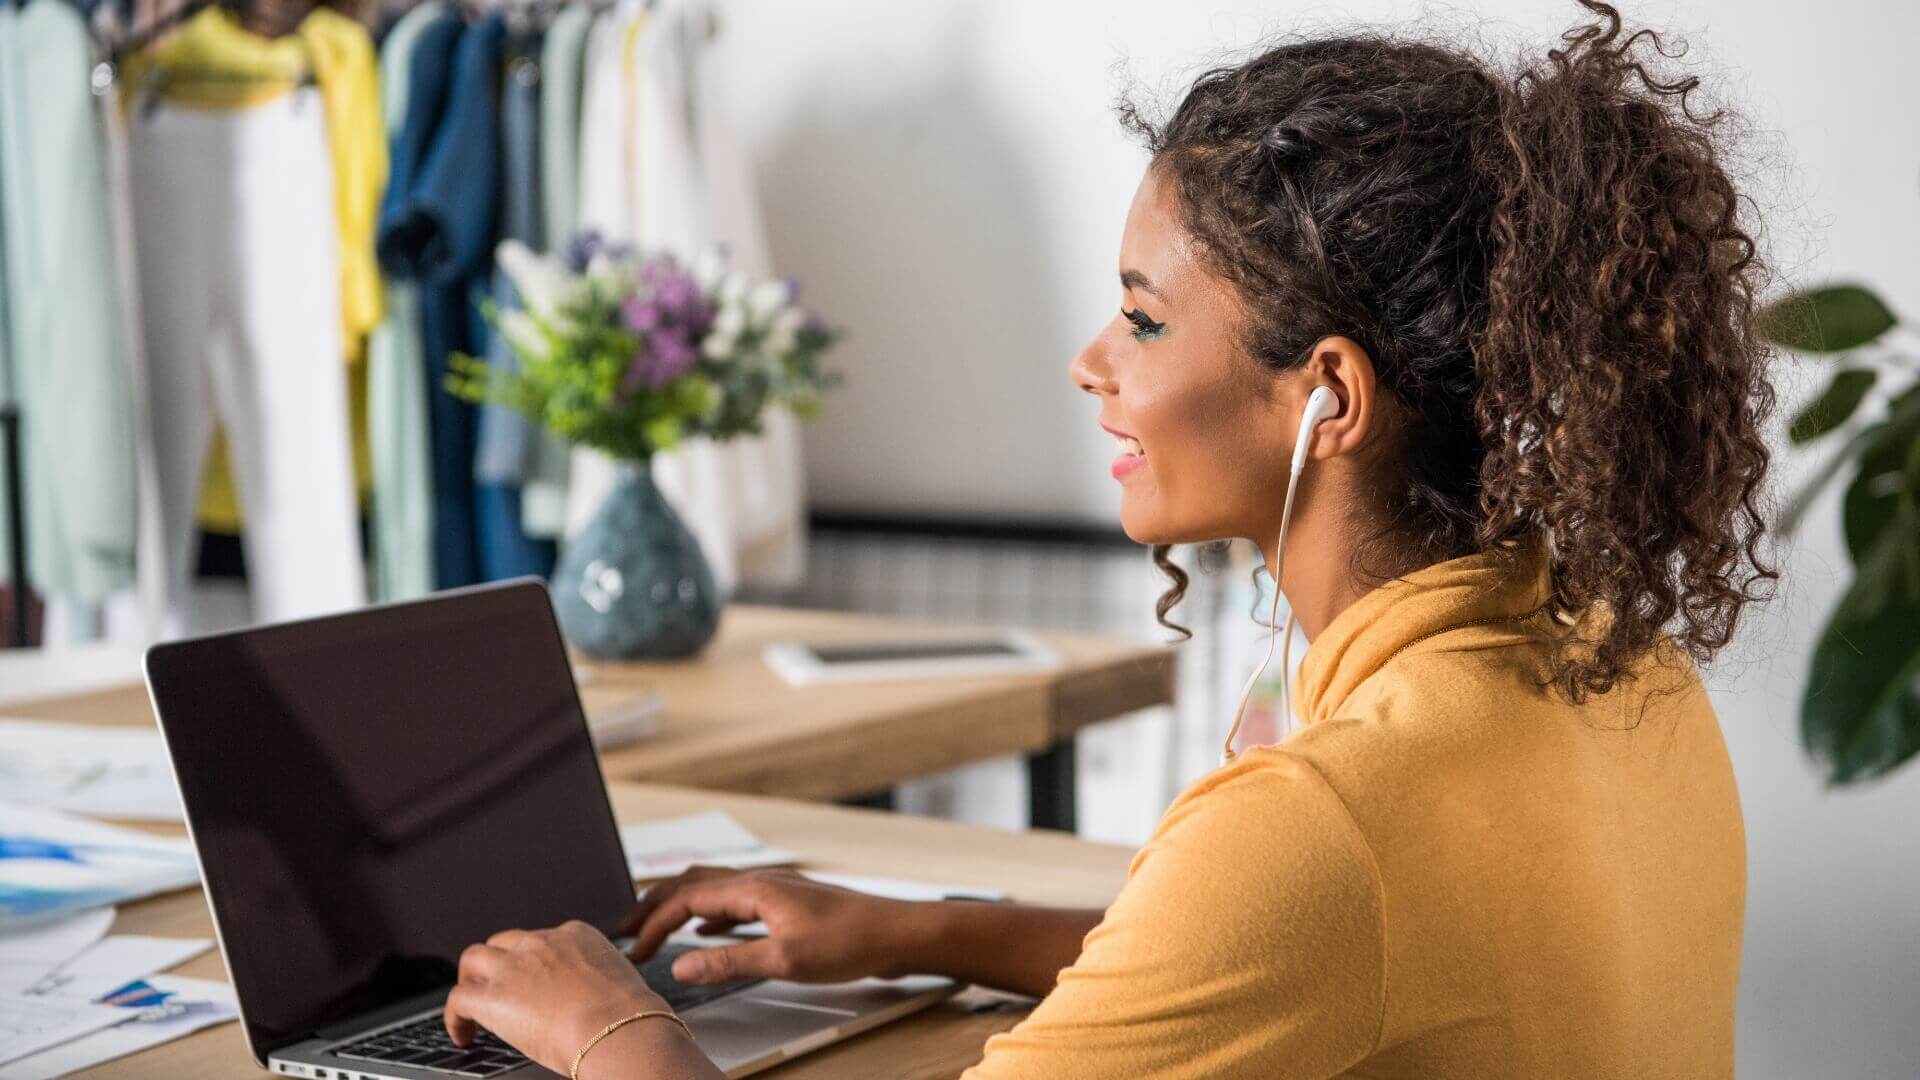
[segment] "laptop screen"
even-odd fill
[[[453,984],[460,950],[502,929],[547,927],[578,918],[610,931],[634,898],[602,777],[543,584],[526,580],[310,621],[156,646],[147,656],[148,674],[251,1045],[258,1056],[365,1012]]]

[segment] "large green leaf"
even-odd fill
[[[1914,481],[1906,468],[1920,439],[1920,386],[1909,390],[1896,400],[1885,423],[1874,426],[1860,453],[1860,469],[1848,487],[1842,503],[1842,523],[1848,549],[1858,567],[1895,515],[1903,492],[1909,501],[1915,499]]]
[[[1832,785],[1845,785],[1882,776],[1920,752],[1920,600],[1905,580],[1911,545],[1920,545],[1920,531],[1911,518],[1903,518],[1901,528],[1884,532],[1816,644],[1801,716],[1803,740]]]
[[[1889,308],[1873,292],[1856,285],[1835,285],[1793,294],[1763,308],[1757,315],[1756,328],[1763,337],[1796,352],[1831,353],[1847,351],[1877,339],[1897,322]]]
[[[1875,382],[1877,374],[1871,369],[1853,368],[1838,372],[1821,395],[1794,417],[1789,428],[1789,439],[1796,444],[1803,444],[1835,429],[1851,417]]]

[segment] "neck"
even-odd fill
[[[1286,537],[1285,564],[1276,575],[1277,525],[1259,545],[1270,575],[1275,578],[1308,641],[1314,640],[1338,615],[1372,589],[1354,574],[1349,555],[1362,538],[1358,525],[1326,511],[1309,500],[1305,481]]]

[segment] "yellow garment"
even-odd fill
[[[1021,1025],[988,1041],[985,1057],[963,1080],[1075,1080],[1079,1078],[1325,1078],[1705,1080],[1732,1076],[1736,988],[1745,892],[1745,834],[1731,767],[1714,713],[1692,665],[1669,644],[1642,664],[1640,681],[1574,707],[1538,685],[1547,647],[1536,610],[1548,596],[1547,563],[1535,550],[1511,574],[1485,553],[1431,566],[1364,596],[1321,633],[1303,661],[1298,696],[1304,726],[1276,745],[1250,750],[1185,791],[1132,862],[1126,886],[1053,991]]]
[[[167,100],[198,108],[245,108],[272,100],[294,89],[311,69],[305,46],[295,38],[270,39],[244,29],[224,7],[213,5],[202,9],[165,37],[126,59],[122,73],[123,105],[131,106],[153,89]]]
[[[329,147],[335,174],[336,209],[340,240],[344,339],[350,355],[358,360],[363,339],[384,319],[383,292],[375,252],[379,207],[388,177],[388,149],[382,112],[377,57],[369,33],[356,21],[324,7],[313,10],[298,26],[295,37],[306,47],[326,110]]]
[[[169,36],[128,60],[123,83],[131,96],[143,93],[151,80],[166,100],[198,108],[248,108],[292,91],[310,71],[325,106],[330,155],[333,162],[341,276],[342,319],[349,374],[349,419],[357,488],[363,500],[371,489],[371,476],[365,371],[360,369],[366,337],[383,319],[383,293],[375,254],[378,208],[388,175],[387,147],[381,110],[377,59],[370,36],[357,21],[321,7],[304,18],[293,36],[273,39],[246,31],[225,8],[205,7]],[[228,465],[225,435],[216,431],[204,472],[198,517],[203,527],[222,532],[239,532],[242,514]]]

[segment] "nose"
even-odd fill
[[[1117,390],[1103,339],[1096,335],[1075,357],[1070,367],[1070,376],[1076,385],[1086,392],[1097,395],[1111,395]]]

